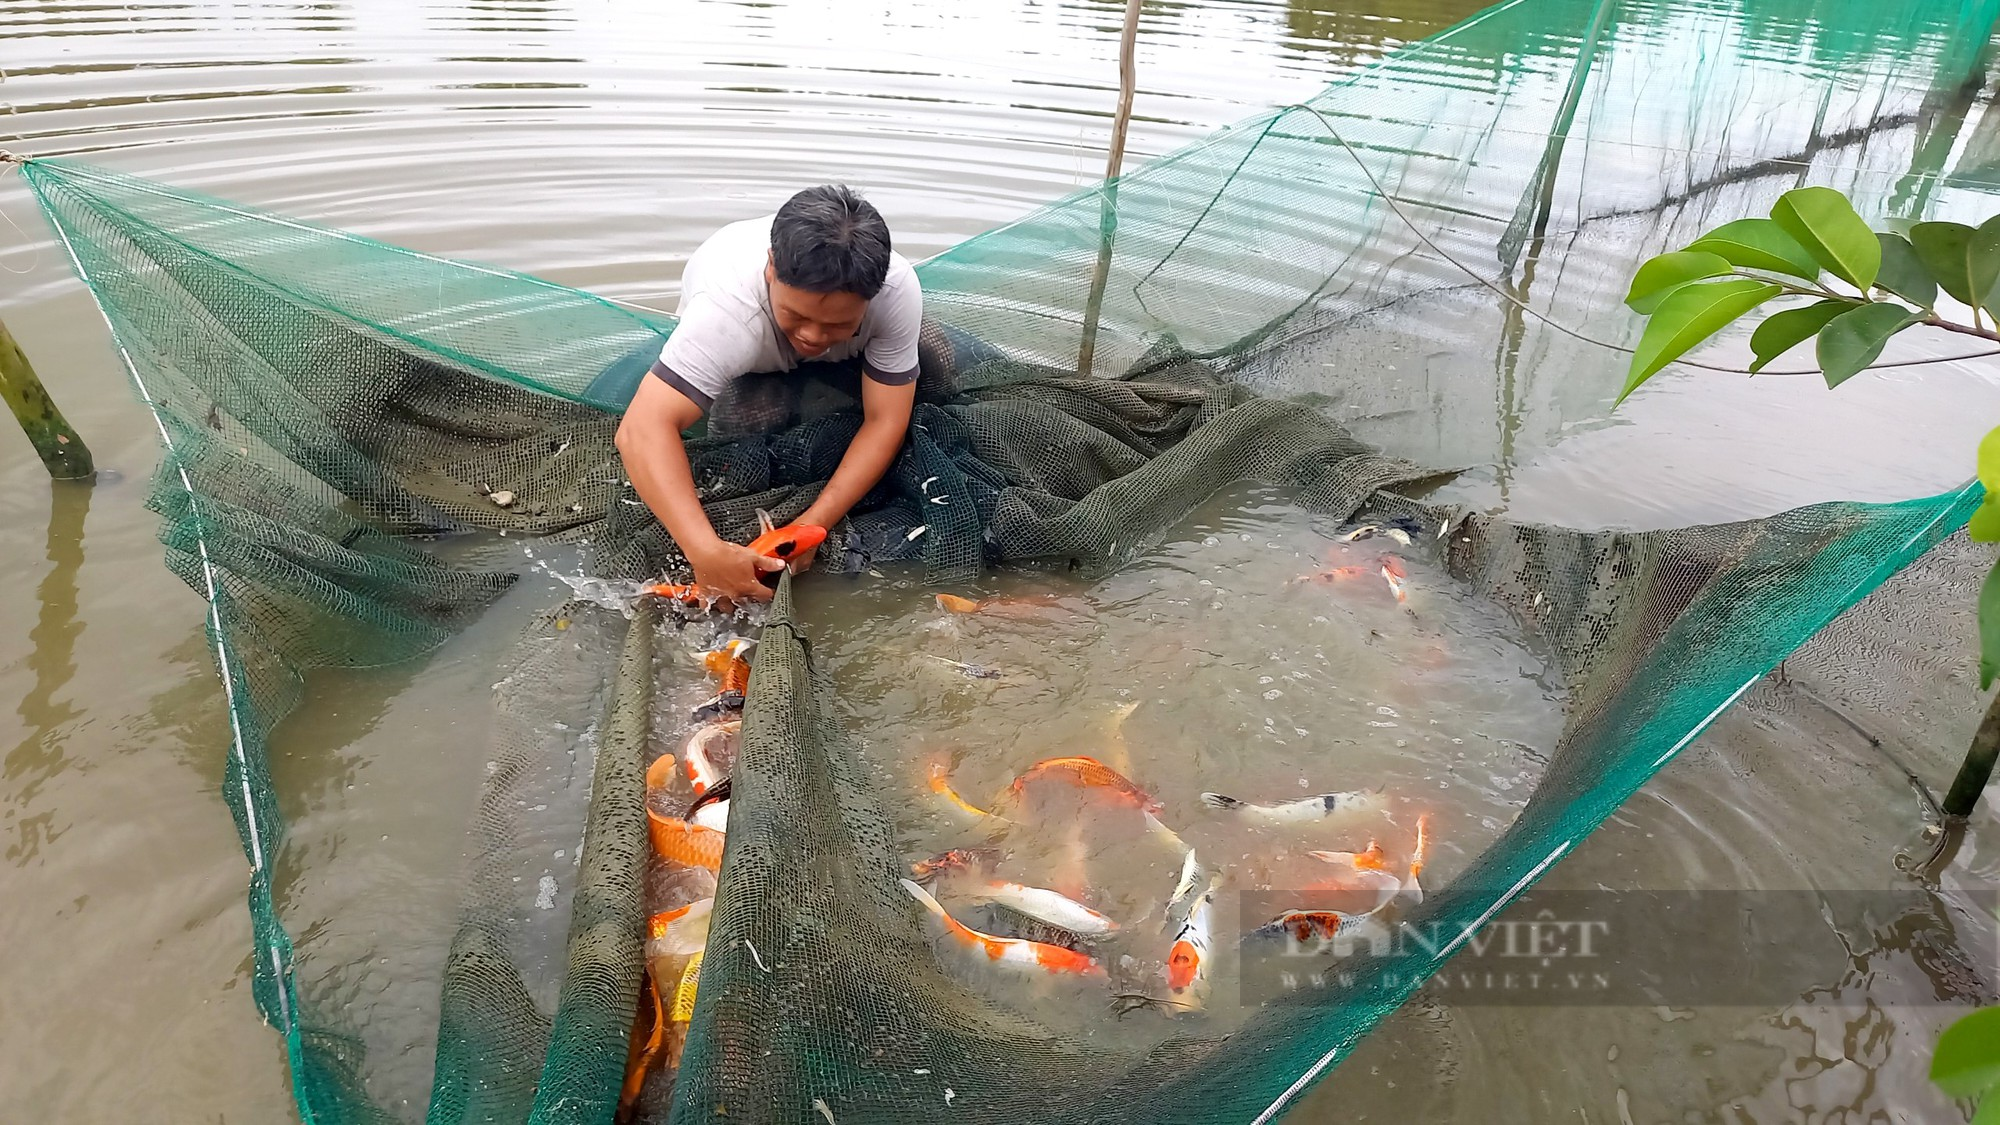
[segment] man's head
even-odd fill
[[[868,305],[884,285],[890,260],[891,242],[887,226],[875,208],[843,185],[824,185],[800,191],[775,213],[766,276],[771,286],[773,317],[800,357],[810,358],[855,335]]]

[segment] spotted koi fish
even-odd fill
[[[727,777],[735,754],[735,741],[741,729],[741,720],[708,723],[698,728],[685,745],[682,757],[694,794],[697,798]]]
[[[1373,906],[1365,910],[1300,909],[1287,911],[1252,932],[1256,937],[1285,937],[1299,944],[1329,941],[1337,935],[1370,924],[1389,904],[1401,898],[1411,906],[1422,900],[1419,878],[1425,863],[1428,816],[1418,819],[1416,839],[1409,862],[1407,878],[1400,878],[1390,871],[1379,844],[1372,841],[1366,850],[1359,852],[1313,851],[1313,857],[1349,870],[1311,889],[1372,890],[1376,897]]]
[[[970,929],[950,916],[934,898],[915,882],[903,878],[902,885],[924,908],[930,926],[937,935],[945,938],[964,954],[983,957],[987,962],[1016,970],[1101,977],[1105,975],[1103,968],[1089,955],[1062,947],[1023,939],[998,937]]]
[[[927,882],[948,875],[953,895],[984,903],[991,903],[1082,937],[1101,937],[1118,929],[1117,921],[1056,891],[991,878],[991,870],[998,857],[996,849],[954,849],[911,865],[919,880]]]
[[[1375,813],[1383,809],[1380,792],[1329,792],[1289,801],[1266,804],[1255,803],[1221,793],[1203,792],[1200,796],[1203,803],[1211,809],[1239,815],[1246,819],[1282,824],[1310,823],[1327,819],[1337,815]]]

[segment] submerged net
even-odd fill
[[[928,301],[920,401],[905,450],[828,550],[853,570],[906,562],[937,581],[1015,562],[1103,572],[1147,547],[1223,486],[1258,480],[1331,517],[1406,518],[1448,574],[1512,615],[1569,686],[1566,729],[1518,819],[1411,919],[1469,932],[1526,888],[1792,648],[1965,520],[1977,488],[1893,505],[1825,504],[1742,523],[1646,533],[1580,532],[1453,511],[1418,499],[1460,459],[1391,457],[1360,442],[1302,390],[1388,407],[1437,392],[1381,372],[1398,307],[1458,299],[1470,283],[1439,246],[1504,279],[1548,234],[1565,135],[1579,145],[1594,112],[1620,125],[1616,145],[1642,145],[1617,109],[1633,58],[1610,49],[1622,20],[1635,56],[1662,30],[1637,5],[1567,1],[1502,7],[1354,74],[1301,109],[1275,111],[958,247],[919,268]],[[250,861],[257,1005],[286,1036],[301,1116],[321,1124],[406,1118],[343,1004],[302,987],[274,896],[273,864],[285,835],[267,762],[273,727],[298,704],[311,668],[385,665],[431,651],[509,590],[518,561],[491,533],[573,543],[602,579],[654,579],[680,559],[624,479],[612,441],[618,412],[672,320],[506,270],[453,262],[61,159],[30,161],[24,173],[104,315],[167,447],[153,495],[171,565],[213,605],[209,631],[235,720],[227,790]],[[1265,1121],[1281,1113],[1453,950],[1422,951],[1330,993],[1276,999],[1227,1036],[1169,1020],[1152,1036],[1098,1038],[971,990],[939,962],[898,879],[904,852],[834,705],[839,689],[814,663],[787,585],[772,610],[751,688],[715,920],[680,1080],[649,1091],[648,1113],[678,1121],[966,1121]],[[616,1104],[643,967],[644,763],[663,747],[689,690],[660,651],[660,607],[625,615],[582,600],[538,608],[499,675],[464,902],[444,965],[427,1118],[433,1122],[608,1121]],[[721,534],[746,539],[761,508],[783,521],[808,505],[858,425],[851,370],[813,372],[797,400],[724,402],[688,447],[710,516]],[[1995,6],[1949,4],[1883,29],[1876,4],[1816,42],[1830,60],[1873,50],[1963,71],[1964,28],[1990,29]],[[1787,169],[1790,138],[1766,137],[1758,152],[1712,154],[1718,166],[1562,205],[1587,238],[1618,240],[1621,214],[1745,182],[1726,163]],[[1513,44],[1560,38],[1549,72],[1508,92],[1540,124],[1529,134],[1478,114]],[[1841,187],[1915,211],[1959,179],[1914,171],[1889,186],[1859,177]],[[1611,385],[1618,363],[1597,352],[1576,373]],[[1470,196],[1522,200],[1511,214],[1468,213]],[[553,875],[537,857],[582,848]],[[1479,335],[1473,317],[1437,334]]]

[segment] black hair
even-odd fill
[[[799,191],[778,210],[772,224],[771,249],[777,280],[786,285],[817,293],[849,292],[871,301],[884,285],[890,261],[891,241],[886,224],[874,207],[844,185],[823,185]]]

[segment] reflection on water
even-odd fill
[[[799,183],[840,178],[866,187],[912,258],[929,257],[1097,178],[1115,96],[1116,0],[960,5],[389,3],[113,6],[55,1],[2,8],[8,149],[70,154],[440,253],[499,262],[612,295],[670,307],[682,259],[718,224],[770,208]],[[1992,1],[1886,5],[1877,0],[1543,0],[1500,13],[1528,34],[1458,36],[1414,61],[1396,49],[1480,13],[1468,0],[1214,0],[1143,5],[1132,165],[1344,77],[1353,85],[1333,120],[1439,246],[1531,309],[1628,346],[1637,326],[1619,304],[1631,264],[1809,181],[1853,190],[1871,217],[1983,218],[2000,183]],[[0,557],[37,584],[1,605],[0,684],[18,697],[0,789],[8,827],[6,946],[52,982],[0,1026],[0,1098],[68,1121],[284,1119],[282,1052],[247,998],[241,858],[218,796],[224,729],[195,601],[164,572],[137,490],[54,491],[52,519],[14,515],[46,486],[25,446],[0,441]],[[1879,373],[1827,394],[1813,380],[1669,373],[1612,416],[1622,357],[1560,335],[1440,259],[1380,204],[1345,152],[1294,117],[1271,144],[1325,147],[1314,167],[1342,210],[1284,212],[1281,225],[1338,236],[1262,263],[1272,285],[1345,268],[1333,331],[1250,373],[1276,391],[1313,394],[1365,437],[1424,464],[1467,466],[1452,495],[1475,505],[1585,526],[1667,524],[1759,514],[1817,498],[1911,496],[1955,483],[2000,399],[1989,367]],[[883,740],[957,739],[970,783],[990,790],[1054,740],[1091,744],[1110,701],[1141,702],[1125,729],[1133,766],[1185,813],[1223,775],[1274,790],[1445,783],[1457,831],[1439,834],[1444,865],[1504,820],[1526,777],[1497,740],[1535,746],[1550,703],[1524,665],[1426,680],[1327,670],[1386,608],[1332,589],[1275,590],[1299,558],[1239,548],[1213,525],[1091,591],[1095,623],[1066,642],[977,624],[941,641],[916,589],[852,590],[822,575],[804,583],[861,725]],[[458,907],[466,822],[488,748],[493,664],[548,583],[527,584],[463,639],[420,665],[315,677],[308,705],[280,731],[272,765],[294,833],[280,863],[306,996],[352,1013],[381,1099],[406,1118],[422,1115],[441,955]],[[1871,1007],[1870,981],[1923,979],[1922,950],[1890,923],[1778,1012],[1406,1009],[1301,1111],[1299,1120],[1794,1119],[1801,1113],[1948,1120],[1922,1069],[1942,1014]],[[1766,688],[1556,871],[1569,885],[1770,886],[1875,883],[1909,822],[1907,789],[1790,695]],[[153,439],[56,249],[15,190],[0,201],[40,250],[0,298],[29,354],[66,357],[98,393],[72,415],[138,480]],[[1947,762],[1970,686],[1889,661],[1878,682],[1939,688],[1906,740],[1916,758]],[[941,644],[1026,672],[1007,687],[895,673],[883,652]],[[99,997],[160,1042],[112,1051],[79,996]],[[1226,528],[1304,554],[1314,532],[1267,513],[1275,524]],[[1188,293],[1145,293],[1177,331],[1202,310]],[[1048,344],[1073,358],[1081,324],[1062,322]],[[938,825],[906,821],[913,848],[942,842]],[[1992,860],[1974,848],[1964,878],[1990,882]],[[1308,593],[1330,599],[1326,623],[1296,610]],[[1908,338],[1906,353],[1954,354],[1956,344]]]
[[[45,558],[50,565],[36,590],[40,608],[28,638],[31,647],[27,660],[34,682],[16,709],[29,732],[0,762],[0,777],[6,781],[8,841],[3,858],[23,867],[37,859],[43,842],[53,842],[54,809],[26,815],[44,781],[67,768],[57,731],[79,715],[75,699],[58,699],[75,673],[75,642],[83,626],[78,619],[77,574],[83,562],[84,523],[93,491],[87,482],[56,481],[50,483],[51,507],[46,534]]]

